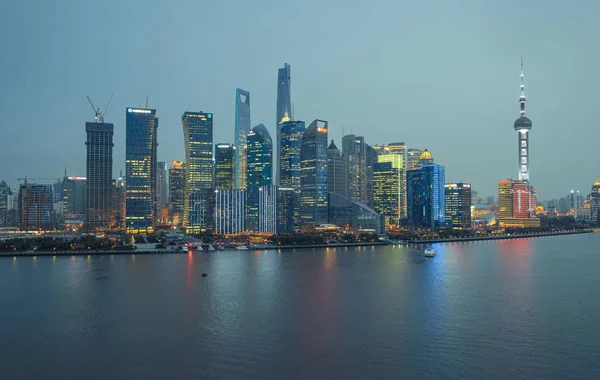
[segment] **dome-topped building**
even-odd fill
[[[432,155],[426,148],[420,155],[419,160],[422,165],[425,164],[433,164],[434,160]]]

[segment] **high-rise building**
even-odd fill
[[[259,208],[260,188],[263,186],[271,185],[273,181],[273,146],[271,137],[267,129],[262,123],[253,128],[248,134],[247,139],[247,160],[246,183],[247,196],[246,207],[246,229],[252,231],[259,231]]]
[[[532,202],[532,189],[530,184],[526,182],[522,181],[514,181],[512,185],[513,199],[513,218],[530,218],[534,212],[534,208]]]
[[[11,188],[7,185],[5,181],[1,181],[0,184],[0,227],[8,227],[8,220],[9,200],[12,196],[12,192]]]
[[[392,162],[377,162],[374,166],[374,198],[375,206],[374,210],[386,219],[386,225],[398,223],[399,215],[399,207],[400,203],[399,198],[400,193],[399,188],[399,182],[397,179],[399,175],[398,168],[394,166]]]
[[[328,170],[328,191],[345,197],[347,196],[347,173],[345,161],[333,140],[332,139],[327,151],[328,160],[327,164]]]
[[[169,173],[169,194],[170,212],[172,223],[175,225],[181,225],[183,221],[183,216],[185,201],[185,164],[181,161],[172,161]]]
[[[236,87],[235,120],[235,146],[237,149],[235,152],[235,188],[241,189],[245,189],[246,171],[246,141],[247,135],[250,131],[251,127],[250,110],[250,93],[247,91]]]
[[[293,233],[294,231],[295,209],[296,211],[295,203],[297,199],[294,189],[290,187],[277,187],[277,224],[276,233],[280,234],[283,233]]]
[[[600,180],[596,179],[592,187],[590,197],[590,220],[594,222],[600,221]]]
[[[433,163],[433,157],[429,151],[425,150],[421,153],[420,160],[421,169],[407,171],[408,209],[408,218],[410,223],[416,227],[430,229],[436,229],[442,227],[445,223],[445,169],[443,165]]]
[[[258,226],[257,231],[261,233],[268,233],[273,234],[277,233],[277,204],[278,206],[277,197],[278,194],[276,185],[267,185],[259,187],[258,198]]]
[[[498,182],[498,205],[497,218],[498,224],[502,227],[518,227],[522,228],[527,227],[540,228],[540,219],[534,216],[534,190],[529,183],[524,181],[502,180]]]
[[[342,155],[346,161],[348,186],[347,191],[348,198],[353,199],[366,204],[368,200],[367,191],[367,149],[364,141],[364,137],[352,135],[342,136]]]
[[[306,130],[303,135],[301,149],[301,183],[300,206],[300,223],[303,228],[311,228],[328,222],[328,193],[327,144],[328,122],[320,120],[314,120]]]
[[[216,201],[215,212],[215,233],[224,235],[242,233],[245,229],[245,199],[246,197],[245,190],[241,189],[217,189],[215,192]]]
[[[278,69],[277,95],[276,114],[276,145],[277,145],[275,157],[278,163],[282,155],[281,148],[282,144],[281,133],[282,122],[289,121],[291,114],[293,119],[291,96],[291,67],[289,64],[285,63],[283,68]],[[278,169],[276,180],[276,184],[279,185],[281,180],[280,173]],[[275,167],[279,167],[276,163]]]
[[[378,150],[379,154],[376,160],[380,163],[390,162],[394,170],[393,185],[394,190],[397,194],[392,198],[398,202],[393,208],[395,211],[395,215],[390,215],[390,223],[393,224],[398,225],[401,219],[406,218],[406,186],[404,154],[404,149],[398,144],[384,146]]]
[[[115,204],[116,202],[115,211],[115,227],[120,230],[125,228],[126,210],[126,191],[125,176],[124,178],[121,171],[120,177],[116,180],[115,187]]]
[[[208,196],[205,190],[213,188],[213,114],[201,112],[185,112],[182,116],[186,160],[185,165],[185,176],[184,209],[183,226],[188,234],[197,234],[211,228],[211,224],[203,219],[208,216],[206,202]]]
[[[513,218],[513,191],[512,187],[513,181],[511,180],[499,180],[498,183],[498,203],[497,218],[500,219]]]
[[[86,169],[86,176],[87,180],[85,186],[84,205],[85,223],[88,229],[110,228],[111,216],[113,211],[110,206],[110,201],[113,161],[113,141],[114,127],[112,123],[104,123],[102,119],[102,122],[86,122],[86,132],[87,136],[86,147],[87,152]]]
[[[18,212],[20,229],[24,231],[44,230],[45,231],[54,229],[53,207],[52,190],[52,185],[34,184],[26,182],[20,186],[18,197]]]
[[[294,213],[294,224],[296,228],[299,228],[300,181],[301,169],[300,154],[302,141],[302,137],[306,129],[304,121],[284,121],[281,125],[280,132],[281,134],[279,144],[281,155],[278,161],[279,165],[278,173],[280,186],[285,187],[290,187],[294,189],[295,197],[294,204],[295,208]]]
[[[420,169],[421,165],[420,160],[420,156],[423,151],[424,150],[418,149],[408,149],[406,155],[406,171]]]
[[[521,83],[520,89],[521,93],[519,98],[520,108],[520,117],[514,122],[514,128],[518,133],[518,153],[519,175],[519,180],[527,182],[529,181],[529,143],[528,136],[532,126],[531,120],[525,116],[525,106],[526,98],[524,92],[524,83],[523,60],[521,57],[521,69],[520,73]]]
[[[460,230],[469,229],[471,226],[471,185],[464,183],[447,183],[445,186],[445,216],[446,222],[451,229],[456,230]]]
[[[215,209],[216,205],[216,191],[212,188],[202,188],[190,192],[188,199],[189,210],[188,215],[188,223],[185,229],[187,234],[198,234],[215,231],[216,223],[215,219],[216,213]]]
[[[167,175],[168,171],[167,162],[157,162],[157,214],[156,218],[160,223],[164,223],[168,222],[164,219],[165,210],[168,206],[168,180]]]
[[[133,234],[142,233],[153,233],[157,210],[156,180],[157,164],[157,138],[158,120],[155,109],[130,108],[126,108],[126,231]],[[106,202],[110,203],[110,196],[107,194]]]
[[[374,166],[378,159],[379,152],[368,144],[365,144],[365,165],[366,173],[365,171],[366,183],[366,196],[365,203],[368,207],[372,209],[375,203],[374,198]]]
[[[86,215],[86,177],[67,177],[65,176],[63,180],[62,193],[63,191],[63,213],[66,218],[79,218],[83,219]],[[110,218],[106,222],[108,223],[99,227],[108,227]],[[112,207],[107,210],[111,211]],[[90,225],[86,221],[86,225]]]
[[[235,182],[236,158],[237,155],[235,146],[231,144],[215,144],[215,185],[216,189],[234,189],[236,186]],[[243,171],[245,176],[246,170],[246,158],[244,157],[244,163]],[[244,144],[246,144],[246,138],[244,138]],[[245,188],[245,179],[243,184]]]

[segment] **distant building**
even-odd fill
[[[169,193],[170,213],[172,221],[174,225],[181,225],[183,221],[183,216],[185,201],[184,192],[185,194],[185,167],[183,161],[172,161],[170,170],[169,171]]]
[[[391,163],[393,169],[393,173],[390,171],[387,172],[394,175],[391,183],[396,193],[392,198],[398,203],[393,206],[394,214],[392,215],[384,214],[390,217],[390,222],[395,225],[399,225],[401,219],[406,218],[406,179],[404,146],[403,143],[398,143],[394,145],[379,147],[378,151],[379,153],[378,158],[377,156],[378,163]],[[376,211],[378,206],[375,206]]]
[[[62,189],[63,193],[63,213],[66,218],[80,218],[82,221],[86,215],[86,177],[68,177],[64,176]],[[108,214],[107,213],[105,223],[100,226],[93,222],[88,224],[86,221],[87,226],[93,226],[106,228],[110,227],[110,213],[112,210],[110,204],[106,206]],[[110,186],[109,188],[109,202],[110,200]],[[91,214],[88,210],[88,216]]]
[[[345,197],[347,196],[347,173],[345,161],[333,140],[332,139],[327,151],[327,155],[328,159],[327,163],[328,171],[328,191]]]
[[[235,146],[231,144],[215,144],[215,185],[216,189],[235,189],[236,152]],[[244,158],[244,163],[243,172],[246,173],[246,158]],[[246,144],[246,138],[244,138],[244,144]],[[244,181],[244,187],[245,185],[245,179]]]
[[[593,185],[591,190],[590,199],[590,220],[594,222],[600,222],[600,181],[597,179]]]
[[[263,186],[271,185],[273,181],[273,172],[272,168],[273,158],[273,148],[271,136],[266,128],[262,123],[253,128],[248,134],[247,139],[247,157],[246,186],[247,193],[246,210],[246,229],[252,231],[259,231],[259,214],[260,188]]]
[[[266,185],[259,188],[258,199],[258,228],[255,230],[261,233],[277,234],[277,206],[278,204],[277,199],[278,193],[276,185]]]
[[[406,171],[419,169],[421,168],[420,155],[422,154],[423,150],[419,149],[408,149],[406,155]]]
[[[245,229],[245,203],[246,197],[245,190],[241,189],[217,189],[215,193],[216,202],[215,211],[215,232],[222,235],[237,234],[243,232]]]
[[[445,217],[447,225],[454,230],[460,230],[469,229],[471,226],[471,185],[464,183],[449,183],[445,185]]]
[[[12,196],[12,192],[11,188],[7,185],[5,181],[1,181],[0,184],[0,227],[8,227],[8,220],[9,200]]]
[[[318,120],[314,120],[306,130],[303,135],[301,148],[301,183],[300,206],[300,222],[303,228],[311,228],[322,224],[326,224],[328,220],[328,216],[327,201],[328,203],[327,188],[328,183],[327,172],[327,141],[328,125],[326,121]]]
[[[282,139],[281,130],[283,122],[291,120],[289,115],[292,115],[291,86],[291,67],[289,64],[285,63],[283,68],[278,69],[277,88],[276,119],[276,143],[275,156],[277,163],[278,163],[283,154],[280,147],[284,146]],[[281,184],[281,171],[278,170],[275,184]],[[275,167],[280,167],[276,163]]]
[[[158,120],[155,109],[145,109],[128,107],[126,111],[126,231],[131,234],[144,233],[153,233],[157,210],[156,180],[157,164],[157,136]],[[109,194],[104,200],[109,204]],[[105,185],[110,187],[110,181]]]
[[[235,166],[235,182],[233,187],[222,187],[225,188],[229,188],[246,189],[245,179],[246,181],[246,149],[247,145],[246,140],[247,136],[250,131],[251,127],[250,100],[250,93],[247,91],[236,87],[235,120],[235,146],[233,162]]]
[[[157,214],[156,219],[161,223],[166,223],[167,221],[164,216],[165,210],[168,206],[169,201],[168,196],[168,180],[167,175],[168,171],[167,162],[157,162]]]
[[[295,203],[297,199],[293,188],[289,187],[277,187],[277,222],[276,233],[280,234],[283,233],[294,233],[294,220],[295,218],[294,213],[296,208]]]
[[[26,183],[20,186],[18,200],[18,212],[20,229],[24,231],[33,231],[37,230],[48,231],[54,228],[53,208],[52,189],[52,185]]]
[[[400,187],[399,191],[400,207],[400,218],[403,219],[407,217],[407,199],[406,176],[406,146],[404,142],[397,142],[388,144],[388,150],[389,154],[397,155],[401,157],[402,161],[402,165],[399,169],[399,174]],[[378,156],[382,153],[378,153],[377,160],[378,162],[379,158]],[[385,158],[382,162],[386,162]]]
[[[116,180],[115,185],[115,204],[116,202],[115,211],[115,227],[120,230],[125,229],[126,209],[126,190],[125,179],[122,175]]]
[[[211,233],[215,232],[216,224],[216,193],[214,188],[200,188],[202,189],[192,191],[188,198],[189,211],[188,216],[188,223],[186,229],[186,234],[199,234],[207,232]]]
[[[346,193],[350,199],[353,199],[365,204],[368,202],[369,197],[367,193],[368,188],[367,183],[369,179],[367,161],[367,145],[364,141],[364,137],[351,134],[342,137],[342,154],[346,162],[348,184]]]
[[[414,227],[428,229],[436,229],[442,227],[445,223],[445,169],[443,165],[433,163],[433,157],[429,151],[425,150],[421,153],[420,160],[421,169],[407,171],[408,207],[408,217],[409,221]]]
[[[294,189],[295,197],[294,203],[295,207],[294,214],[294,222],[295,228],[299,228],[299,221],[300,189],[301,165],[300,156],[302,140],[303,135],[306,130],[304,121],[284,121],[280,127],[280,149],[281,155],[279,159],[279,184],[283,187],[290,187]]]
[[[182,116],[182,123],[184,135],[185,155],[185,176],[184,209],[183,226],[188,234],[197,234],[214,227],[214,223],[203,219],[209,217],[206,206],[204,203],[208,196],[207,189],[213,189],[213,114],[201,112],[185,112]],[[214,220],[214,213],[211,218]],[[212,195],[214,199],[214,189]]]
[[[398,176],[399,178],[398,168],[393,166],[393,162],[377,162],[374,168],[374,196],[375,204],[374,211],[384,217],[386,226],[392,224],[396,225],[399,221],[400,206],[399,193],[400,195]]]
[[[88,229],[110,228],[113,212],[110,204],[113,161],[113,141],[114,127],[112,123],[96,122],[86,122],[86,129],[87,138],[86,143],[86,182],[81,185],[83,192],[78,192],[76,184],[72,182],[71,195],[77,199],[72,199],[67,195],[65,206],[69,204],[73,205],[72,209],[62,210],[65,214],[85,216],[85,224]],[[79,209],[78,196],[83,195],[83,211]],[[128,142],[134,144],[134,138],[128,134]],[[130,158],[135,159],[130,150]],[[63,184],[63,198],[65,189],[65,184]]]
[[[355,233],[366,232],[375,233],[379,234],[384,232],[384,228],[381,216],[372,209],[360,202],[331,193],[328,193],[327,197],[328,223],[350,229]]]
[[[513,218],[513,199],[512,180],[499,180],[498,183],[498,210],[497,214],[498,218],[499,219]]]

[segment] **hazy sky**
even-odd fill
[[[600,1],[353,1],[343,0],[261,1],[151,1],[22,0],[1,2],[0,9],[0,79],[0,178],[15,186],[17,177],[60,177],[66,165],[69,175],[85,176],[85,122],[94,120],[86,95],[103,109],[113,91],[115,94],[105,119],[115,125],[114,176],[125,166],[125,107],[145,103],[146,94],[159,119],[158,160],[167,161],[184,159],[181,115],[185,110],[215,113],[215,142],[233,142],[235,87],[251,91],[251,124],[264,123],[274,137],[277,69],[290,62],[292,69],[292,100],[295,106],[295,118],[309,123],[316,118],[329,121],[330,135],[340,145],[342,130],[364,136],[370,145],[403,141],[410,147],[430,149],[437,163],[446,165],[447,181],[471,182],[481,196],[497,194],[497,179],[518,177],[517,136],[512,124],[519,115],[519,60],[524,57],[528,117],[534,122],[530,137],[531,179],[542,199],[558,197],[575,187],[587,193],[600,170],[595,150],[600,142],[598,103],[600,52],[598,48]]]

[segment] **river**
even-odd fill
[[[0,258],[0,378],[5,379],[106,379],[110,378],[169,379],[187,378],[212,379],[592,379],[600,377],[600,233],[507,240],[435,244],[436,258],[425,259],[416,247],[363,247],[251,252],[232,251],[165,255],[135,255],[87,257],[28,257]]]

